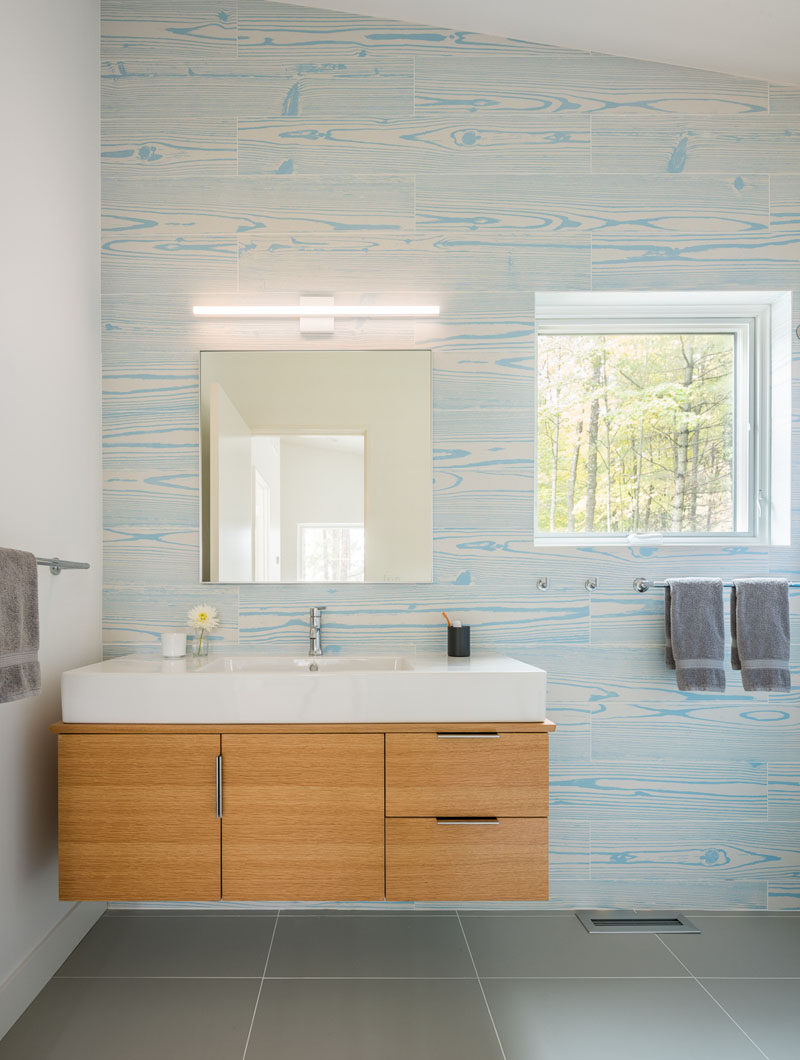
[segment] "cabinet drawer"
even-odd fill
[[[483,816],[516,817],[545,817],[548,813],[548,747],[546,734],[510,733],[451,734],[441,733],[386,734],[386,812],[389,817]]]
[[[390,901],[437,900],[545,900],[548,896],[548,835],[546,818],[502,818],[491,821],[450,821],[433,818],[395,818],[386,820],[386,898]]]

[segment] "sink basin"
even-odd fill
[[[269,656],[229,656],[215,660],[203,666],[202,671],[206,673],[299,673],[303,674],[316,673],[349,673],[379,671],[395,671],[410,670],[414,667],[407,658],[390,656],[361,657],[353,656],[311,657],[307,656],[292,658]]]
[[[65,722],[163,724],[290,724],[426,722],[544,721],[545,715],[546,671],[508,657],[480,652],[464,659],[414,653],[405,656],[329,655],[320,657],[229,654],[201,663],[193,659],[167,660],[151,655],[130,655],[67,671],[62,675],[62,717]]]

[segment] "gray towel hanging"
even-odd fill
[[[790,658],[790,628],[788,582],[783,579],[762,578],[758,579],[735,579],[731,591],[731,663],[733,668],[741,671],[743,688],[747,691],[791,691]]]
[[[41,677],[38,659],[39,638],[38,579],[36,557],[30,553],[0,547],[0,703],[38,694],[41,689]]]
[[[683,691],[721,691],[725,690],[724,655],[724,623],[722,583],[721,579],[684,578],[667,580],[665,588],[665,624],[666,638],[665,659],[668,667],[676,670],[677,687]]]

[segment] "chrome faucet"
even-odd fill
[[[321,641],[321,612],[327,609],[323,606],[315,606],[309,608],[309,656],[323,656],[323,651]]]

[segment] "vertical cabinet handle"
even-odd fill
[[[222,818],[223,809],[222,800],[222,754],[216,756],[216,816],[218,819]]]

